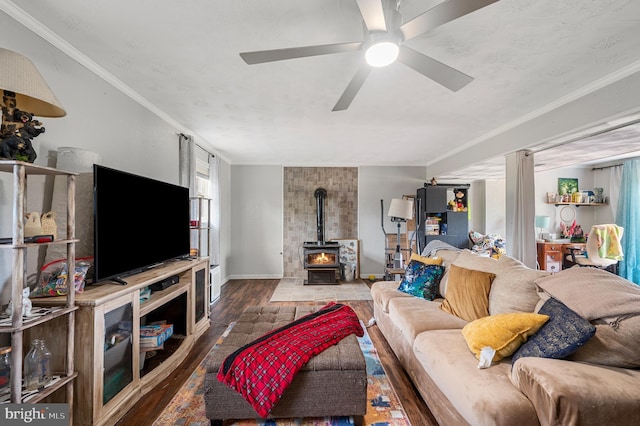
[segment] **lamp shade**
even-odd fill
[[[546,229],[549,227],[550,223],[550,217],[548,216],[535,216],[535,224],[536,228]]]
[[[62,117],[66,115],[66,112],[45,81],[32,62],[24,56],[12,51],[0,48],[0,89],[6,91],[14,92],[16,96],[16,104],[17,108],[23,111],[31,113],[37,116],[48,117]]]
[[[388,213],[388,216],[399,219],[408,220],[413,219],[413,200],[409,199],[392,199],[391,202]]]

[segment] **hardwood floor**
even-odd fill
[[[269,300],[279,280],[231,280],[222,286],[220,301],[212,305],[211,318],[211,327],[198,341],[192,350],[182,363],[171,375],[143,397],[140,402],[116,424],[126,426],[138,426],[151,425],[156,418],[195,369],[230,323],[248,306],[270,304]],[[429,426],[436,426],[437,423],[413,386],[377,327],[373,325],[368,331],[387,374],[395,390],[412,425]],[[352,307],[365,324],[373,315],[373,303],[369,301],[352,301],[344,303]],[[276,305],[284,305],[319,304],[311,302],[277,302]]]

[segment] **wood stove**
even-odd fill
[[[339,257],[339,247],[338,242],[305,242],[303,246],[304,252],[304,268],[307,270],[308,278],[303,284],[338,284],[336,274],[340,268]]]
[[[303,246],[304,254],[304,267],[307,271],[308,275],[308,279],[304,281],[304,285],[311,284],[338,284],[336,275],[340,268],[339,255],[339,242],[325,241],[324,232],[324,201],[327,196],[326,190],[322,188],[317,188],[314,194],[316,199],[317,233],[318,240],[314,242],[304,242]]]

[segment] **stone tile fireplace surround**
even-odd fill
[[[325,203],[325,239],[329,240],[341,238],[357,239],[357,205],[358,169],[354,167],[284,167],[284,219],[283,270],[284,277],[307,278],[307,272],[304,268],[303,259],[303,242],[308,241],[313,241],[317,240],[316,217],[316,200],[313,192],[320,187],[327,189],[327,197]]]

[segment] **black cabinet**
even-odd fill
[[[417,190],[416,200],[418,216],[417,227],[417,236],[419,252],[421,253],[427,244],[433,240],[440,240],[459,248],[469,248],[468,229],[468,213],[467,192],[469,185],[440,185],[434,186],[425,186]]]

